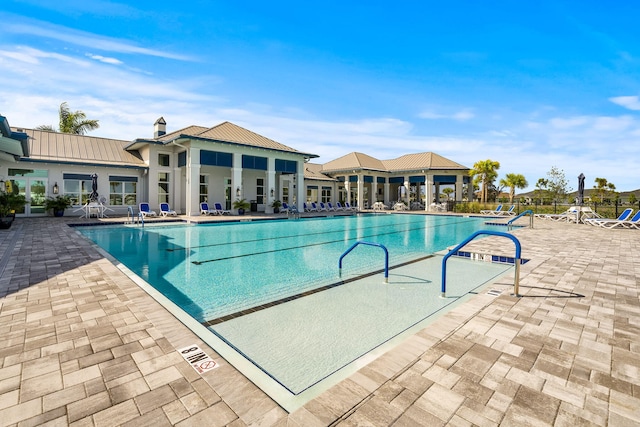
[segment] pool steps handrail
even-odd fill
[[[388,283],[389,258],[389,254],[387,249],[384,245],[376,243],[364,241],[357,241],[339,257],[339,271],[341,276],[342,270],[342,261],[344,257],[359,245],[365,245],[378,247],[382,248],[385,254],[385,264],[384,271],[385,283]]]
[[[446,298],[446,263],[449,258],[456,253],[463,247],[480,235],[489,235],[509,238],[515,243],[515,251],[514,265],[515,269],[514,274],[515,275],[514,282],[514,294],[516,297],[520,297],[519,290],[519,280],[521,260],[521,245],[518,239],[511,234],[507,233],[487,230],[481,230],[474,233],[454,248],[449,251],[444,257],[442,263],[442,275],[441,294],[441,298]]]
[[[134,224],[139,221],[140,222],[142,227],[144,227],[144,217],[140,211],[137,215],[134,214],[133,207],[128,205],[127,210],[127,223]]]
[[[513,222],[522,217],[526,215],[530,215],[530,228],[534,229],[533,225],[534,221],[534,214],[532,210],[529,209],[524,211],[515,217],[511,219],[507,222],[507,226],[509,231],[512,230],[513,225]]]

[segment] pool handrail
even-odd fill
[[[511,234],[507,233],[487,230],[478,230],[454,248],[449,251],[444,257],[442,263],[442,275],[441,294],[441,298],[446,298],[446,263],[449,258],[450,257],[455,254],[463,247],[480,235],[489,235],[509,238],[514,242],[516,251],[514,261],[514,265],[515,269],[514,274],[515,275],[514,282],[514,294],[516,297],[520,297],[519,290],[519,279],[521,259],[521,245],[518,239]]]
[[[342,261],[344,257],[359,245],[365,245],[378,247],[382,248],[385,254],[385,264],[384,271],[385,283],[388,283],[389,258],[389,254],[387,249],[384,245],[372,242],[362,241],[357,241],[339,257],[339,270],[341,275]]]
[[[507,223],[508,230],[511,230],[513,226],[513,222],[527,214],[530,215],[530,228],[534,228],[533,225],[534,219],[534,215],[533,210],[529,209],[524,211],[515,217],[509,220]]]

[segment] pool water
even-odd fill
[[[119,226],[81,227],[77,230],[92,240],[159,292],[170,302],[163,304],[221,355],[288,411],[294,410],[370,360],[386,348],[450,309],[488,282],[510,270],[512,266],[452,257],[448,263],[447,298],[439,298],[442,254],[432,255],[464,240],[477,230],[496,230],[501,228],[485,224],[485,219],[475,217],[387,214],[289,220],[277,220],[199,225]],[[390,266],[388,284],[383,279],[384,253],[379,247],[359,245],[343,259],[342,272],[338,268],[339,257],[358,240],[384,245],[388,249]],[[180,309],[190,316],[186,321]]]
[[[389,251],[389,264],[393,265],[430,254],[458,243],[478,229],[489,229],[482,218],[446,216],[410,215],[359,215],[344,217],[199,225],[83,227],[79,231],[92,240],[200,322],[204,322],[276,300],[340,281],[339,258],[354,242],[363,240],[384,245]],[[375,247],[360,246],[343,260],[342,276],[367,273],[384,267],[383,251]]]

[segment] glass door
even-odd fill
[[[44,207],[44,202],[48,194],[47,195],[48,178],[25,177],[20,178],[14,178],[11,180],[13,183],[13,189],[18,191],[18,194],[25,196],[27,203],[24,207],[16,211],[16,214],[25,216],[40,215],[46,214]]]

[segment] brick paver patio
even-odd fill
[[[19,218],[10,230],[0,230],[0,426],[64,425],[85,426],[145,425],[216,426],[321,426],[330,425],[353,426],[473,426],[640,426],[640,302],[638,288],[640,273],[640,230],[608,230],[582,225],[537,220],[534,229],[515,230],[528,262],[521,269],[521,299],[511,296],[513,277],[505,277],[491,287],[502,292],[498,297],[481,293],[294,412],[287,413],[160,306],[99,251],[65,224],[78,221],[70,218]],[[176,350],[195,342],[222,366],[200,376]],[[472,245],[488,253],[513,254],[513,245],[504,239],[486,238]]]

